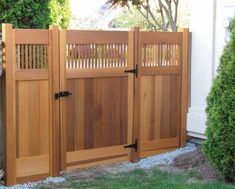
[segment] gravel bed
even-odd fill
[[[174,159],[180,155],[196,151],[197,149],[196,145],[192,143],[187,143],[187,146],[182,148],[177,149],[173,151],[153,156],[148,157],[144,159],[143,159],[136,163],[125,162],[123,163],[119,163],[114,166],[115,168],[121,171],[126,171],[140,168],[141,169],[148,169],[161,165],[166,165],[164,166],[171,165],[174,161]],[[112,167],[109,168],[112,169]]]
[[[171,152],[161,154],[153,156],[143,159],[136,163],[132,163],[128,162],[120,163],[107,166],[105,166],[106,168],[110,167],[110,169],[114,168],[119,171],[126,171],[135,169],[139,168],[143,169],[147,169],[158,166],[159,165],[169,165],[173,163],[175,158],[180,155],[192,152],[196,150],[198,148],[193,144],[188,142],[186,147],[180,148]],[[30,188],[35,187],[40,184],[60,183],[64,182],[66,178],[60,177],[50,177],[46,179],[38,182],[27,183],[19,185],[15,185],[11,187],[0,186],[0,189],[26,189]]]
[[[175,158],[180,155],[195,151],[198,148],[192,143],[187,143],[187,146],[185,147],[174,150],[174,151],[161,154],[153,156],[143,159],[138,162],[133,164],[131,163],[124,164],[127,168],[130,167],[146,169],[159,165],[169,165],[173,163]]]
[[[24,184],[20,184],[9,187],[4,186],[0,186],[0,189],[27,189],[35,187],[40,184],[50,184],[55,183],[53,184],[60,183],[61,183],[65,181],[65,178],[61,177],[49,177],[44,180],[36,182],[29,182]]]

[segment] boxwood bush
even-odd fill
[[[235,181],[235,19],[233,19],[232,28],[232,34],[230,40],[225,47],[222,55],[220,59],[220,64],[218,70],[217,75],[213,82],[212,87],[209,94],[207,98],[207,106],[206,110],[207,114],[207,128],[206,133],[207,139],[203,145],[203,150],[208,159],[211,163],[226,180],[233,182]]]

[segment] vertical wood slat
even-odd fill
[[[188,103],[188,71],[189,53],[189,30],[187,29],[183,29],[182,31],[183,35],[182,44],[182,64],[181,87],[181,127],[181,147],[185,146],[186,144],[186,129],[187,121]]]
[[[54,176],[58,176],[59,174],[60,168],[59,164],[60,160],[60,151],[59,146],[60,142],[59,138],[60,128],[59,129],[60,122],[59,101],[54,99],[54,94],[60,90],[60,86],[59,81],[60,83],[59,66],[60,68],[59,61],[59,54],[60,56],[59,47],[59,30],[57,26],[50,26],[49,29],[50,38],[49,42],[48,57],[48,68],[50,71],[50,90],[52,94],[51,93],[50,104],[51,111],[50,118],[51,127],[50,130],[50,149],[51,157],[50,155],[51,171],[51,175]],[[67,52],[66,51],[66,45],[64,49],[63,53]],[[63,65],[65,66],[65,64],[63,61]]]
[[[16,100],[15,96],[16,92],[15,73],[16,68],[15,67],[15,36],[14,31],[11,24],[4,24],[2,25],[4,49],[3,50],[3,62],[5,65],[6,70],[5,83],[4,107],[5,111],[4,120],[5,126],[4,130],[5,136],[5,146],[4,151],[5,157],[4,166],[6,171],[4,176],[6,185],[12,185],[16,183]]]
[[[17,69],[20,70],[21,68],[21,62],[20,53],[21,55],[20,50],[20,45],[17,45]]]
[[[69,69],[80,68],[100,68],[111,67],[115,68],[116,67],[126,67],[127,65],[127,44],[100,44],[98,45],[94,43],[90,44],[67,44],[67,66]]]
[[[132,138],[132,139],[133,144],[137,138],[137,144],[139,147],[140,137],[139,129],[140,125],[140,77],[134,78],[134,75],[132,74],[133,79],[132,82],[134,81],[133,88],[134,88],[133,95],[133,118],[128,116],[128,120],[133,119]],[[130,35],[128,45],[129,49],[128,50],[129,54],[128,57],[131,57],[127,60],[131,59],[133,63],[132,64],[132,69],[135,65],[133,64],[137,64],[139,68],[139,73],[141,76],[141,66],[142,68],[141,61],[141,45],[140,43],[141,41],[139,33],[139,27],[135,27],[130,30],[134,33],[130,33]],[[136,153],[133,148],[130,159],[133,163],[134,162],[138,161],[140,157],[140,150],[138,147]],[[130,81],[131,83],[131,78]]]
[[[25,69],[28,69],[28,64],[29,66],[28,61],[28,45],[25,45]]]
[[[66,99],[60,99],[60,110],[61,108],[60,115],[60,139],[60,170],[65,170],[66,168],[66,143],[67,139],[66,138],[67,134],[66,127],[67,120],[66,111],[67,113],[66,107],[67,109]],[[66,32],[67,31],[64,30],[60,31],[59,36],[60,42],[59,47],[60,61],[59,59],[60,65],[60,91],[62,91],[66,90],[66,79],[65,75],[66,67]],[[84,50],[80,49],[82,62],[83,60],[83,51]]]
[[[21,45],[21,49],[20,47],[21,51],[21,54],[20,52],[21,56],[21,69],[25,69],[25,65],[24,62],[25,64],[24,57],[24,45]]]
[[[29,69],[32,69],[32,45],[29,45]]]
[[[32,68],[35,69],[36,67],[36,47],[37,46],[33,45],[33,64]]]

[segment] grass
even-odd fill
[[[218,182],[203,183],[202,178],[199,172],[192,171],[185,173],[170,173],[161,171],[157,169],[149,170],[148,171],[139,169],[133,171],[121,173],[114,175],[106,174],[102,174],[93,179],[89,180],[81,181],[71,180],[67,179],[66,182],[62,183],[58,185],[43,186],[39,187],[42,189],[61,188],[67,188],[88,189],[190,189],[235,189],[235,185],[229,185]],[[189,183],[189,180],[196,180],[196,183]]]

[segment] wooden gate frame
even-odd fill
[[[9,186],[21,182],[37,180],[44,178],[43,175],[29,177],[22,179],[17,179],[16,174],[16,100],[15,96],[16,92],[16,68],[14,63],[15,61],[15,29],[12,29],[12,24],[3,24],[3,47],[4,77],[5,80],[4,85],[4,126],[4,136],[5,146],[4,150],[5,168],[5,184]],[[58,176],[61,169],[60,164],[61,159],[59,154],[60,148],[59,146],[60,142],[60,127],[59,129],[60,122],[59,101],[54,99],[54,94],[60,90],[60,83],[59,85],[61,71],[59,67],[59,58],[62,53],[59,49],[60,39],[59,35],[61,31],[60,32],[56,26],[50,26],[48,39],[49,51],[49,62],[48,75],[50,82],[50,120],[51,124],[50,131],[50,176]],[[188,109],[189,79],[189,33],[188,29],[182,29],[182,36],[183,43],[182,48],[182,54],[181,61],[182,59],[181,92],[181,99],[182,103],[181,108],[181,115],[180,146],[182,147],[186,145],[186,118]],[[140,104],[139,99],[140,81],[132,76],[134,81],[128,80],[129,85],[134,87],[135,93],[132,104],[132,108],[127,111],[134,115],[132,119],[128,119],[128,124],[133,125],[132,142],[139,138],[139,108]],[[128,48],[128,53],[130,53],[134,56],[128,56],[128,59],[131,63],[132,67],[141,61],[139,57],[141,52],[140,43],[140,34],[139,29],[136,27],[129,32],[129,41],[132,46]],[[131,161],[134,162],[138,161],[140,156],[139,148],[136,152],[132,149]],[[21,75],[26,78],[36,77],[29,73],[25,75]],[[30,40],[25,38],[26,42],[31,43]],[[38,36],[34,36],[36,41]]]
[[[20,36],[21,32],[27,32],[27,30],[21,30],[13,29],[11,24],[2,24],[3,36],[3,66],[4,70],[3,81],[4,96],[3,94],[4,109],[4,113],[3,117],[4,121],[4,160],[5,184],[8,186],[28,181],[41,180],[39,179],[45,178],[45,175],[37,175],[29,176],[22,178],[17,178],[16,173],[16,80],[38,79],[43,78],[45,74],[39,75],[35,74],[35,73],[16,71],[16,67],[15,62],[16,58],[15,54],[16,50],[15,44],[17,39],[20,43],[31,44],[37,43],[41,43],[46,39],[42,39],[36,35],[36,36],[29,35],[22,38]],[[48,69],[47,76],[49,80],[49,91],[50,95],[49,106],[50,115],[49,142],[49,152],[50,156],[49,160],[50,168],[50,172],[49,176],[55,176],[59,175],[59,150],[58,146],[59,142],[59,102],[54,100],[54,93],[59,90],[59,83],[54,81],[59,81],[59,67],[58,63],[59,55],[59,48],[58,41],[59,31],[57,26],[50,26],[49,30],[47,30],[48,34]],[[30,31],[38,31],[36,30],[28,30],[30,35]]]

